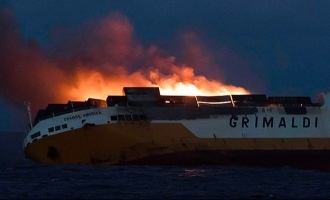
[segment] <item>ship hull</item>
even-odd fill
[[[200,151],[196,151],[178,152],[159,155],[153,155],[127,162],[122,164],[135,165],[142,165],[181,166],[197,166],[208,165],[231,166],[263,167],[292,167],[302,169],[311,169],[325,171],[330,171],[330,154],[329,150],[204,150]]]
[[[313,169],[330,170],[330,139],[320,138],[218,138],[198,138],[181,123],[150,123],[141,121],[134,123],[125,123],[121,122],[101,125],[87,125],[82,128],[73,130],[50,136],[34,141],[26,146],[25,151],[26,157],[40,163],[83,164],[106,165],[130,164],[149,165],[201,165],[205,164],[226,165],[264,166],[271,167],[289,166],[307,169]]]

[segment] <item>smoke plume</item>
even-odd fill
[[[54,27],[51,32],[53,42],[50,49],[42,49],[36,41],[24,41],[21,36],[17,24],[11,11],[5,8],[0,8],[0,64],[1,68],[0,79],[0,95],[10,102],[17,102],[30,101],[34,113],[39,109],[46,107],[48,103],[65,103],[69,100],[86,100],[90,97],[104,99],[111,94],[122,94],[123,86],[159,86],[162,94],[193,95],[218,95],[232,93],[249,93],[246,89],[221,82],[221,77],[224,77],[212,56],[212,54],[193,32],[187,32],[183,35],[182,60],[178,60],[175,56],[168,54],[156,45],[145,47],[135,38],[133,26],[125,16],[119,13],[113,13],[103,18],[91,20],[77,27],[72,28],[64,27]],[[204,74],[211,73],[220,79],[210,81]]]

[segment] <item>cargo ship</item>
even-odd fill
[[[276,167],[289,166],[308,169],[330,170],[330,93],[321,93],[316,101],[312,102],[310,97],[298,96],[268,96],[261,94],[210,96],[181,96],[161,95],[158,87],[123,87],[123,95],[109,95],[106,100],[90,98],[85,101],[69,101],[65,104],[50,104],[44,109],[39,110],[33,122],[30,120],[31,129],[27,134],[23,143],[24,152],[27,158],[40,163],[69,164],[114,165],[124,164],[135,165],[236,165],[270,167]]]

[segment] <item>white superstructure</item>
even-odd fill
[[[176,115],[178,107],[167,107],[160,110],[150,111],[148,116],[148,107],[141,107],[144,109],[133,109],[123,106],[100,107],[83,110],[74,111],[41,120],[31,129],[24,140],[24,148],[35,140],[39,140],[45,137],[81,128],[87,125],[96,125],[116,123],[121,120],[129,123],[135,119],[145,117],[148,123],[179,123],[183,125],[196,136],[199,138],[330,138],[330,93],[322,93],[318,99],[320,106],[301,106],[307,112],[295,114],[287,112],[283,106],[264,106],[254,107],[255,111],[251,113],[240,113],[236,114],[232,113],[214,113],[200,117],[189,118],[159,119],[159,115],[165,114],[168,115]],[[193,109],[197,112],[201,107]],[[186,113],[190,109],[182,111]],[[240,109],[239,107],[234,109]]]

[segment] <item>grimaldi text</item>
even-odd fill
[[[236,127],[247,128],[252,127],[259,128],[257,127],[268,128],[275,128],[273,127],[282,128],[313,128],[311,127],[317,128],[318,126],[318,117],[311,118],[307,117],[298,118],[294,117],[277,117],[279,118],[273,117],[253,117],[255,118],[242,117],[232,116],[229,121],[230,126],[234,128]]]

